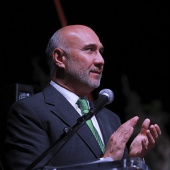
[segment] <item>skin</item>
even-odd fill
[[[81,97],[86,96],[99,86],[101,79],[104,66],[104,60],[102,54],[104,49],[102,44],[99,38],[94,31],[90,28],[86,26],[82,25],[71,25],[62,28],[59,30],[64,42],[61,47],[55,48],[53,51],[53,60],[56,68],[53,72],[51,77],[53,81],[76,94]],[[153,125],[150,125],[150,119],[145,119],[141,127],[140,133],[138,134],[132,142],[129,149],[129,157],[139,157],[143,158],[148,152],[154,148],[155,142],[157,138],[162,134],[160,128],[157,124]],[[133,134],[134,128],[138,121],[140,117],[136,116],[127,121],[119,127],[117,131],[112,134],[107,144],[105,153],[102,158],[110,157],[116,160],[120,160],[123,155],[125,147],[132,134]]]

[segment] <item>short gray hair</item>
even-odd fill
[[[60,30],[59,30],[55,32],[50,39],[47,45],[46,51],[44,52],[46,52],[47,60],[50,70],[50,75],[52,75],[52,74],[55,69],[55,67],[53,57],[53,52],[55,48],[59,48],[64,49],[65,45],[64,39],[63,35]]]

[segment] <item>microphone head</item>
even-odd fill
[[[99,92],[99,96],[103,95],[107,97],[108,98],[108,102],[105,104],[110,104],[114,99],[114,95],[113,91],[112,91],[109,89],[104,89]]]

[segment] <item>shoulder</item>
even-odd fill
[[[41,92],[37,93],[32,95],[32,96],[24,98],[15,102],[16,103],[13,103],[11,107],[17,107],[22,105],[26,105],[30,106],[35,105],[38,103],[41,103],[39,102],[43,100],[43,93]]]
[[[12,103],[14,104],[10,107],[16,107],[20,106],[19,107],[23,106],[34,107],[34,106],[37,107],[37,106],[45,103],[48,98],[53,98],[51,99],[55,98],[55,94],[56,96],[58,92],[56,89],[55,90],[53,86],[49,85],[48,86],[41,91],[42,92],[34,93],[32,96],[28,97],[22,99],[17,101],[18,102]]]
[[[106,113],[107,117],[108,117],[118,121],[119,122],[120,122],[120,118],[116,113],[111,110],[107,108],[103,108],[102,111],[102,113],[103,111],[105,115]]]

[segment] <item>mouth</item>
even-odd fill
[[[102,71],[97,70],[94,70],[90,71],[90,73],[92,76],[93,77],[96,79],[100,79],[102,75]]]
[[[98,75],[102,74],[103,69],[99,69],[95,68],[97,69],[92,69],[89,71],[95,74],[99,74]]]
[[[91,71],[91,73],[99,75],[101,74],[101,71]]]

